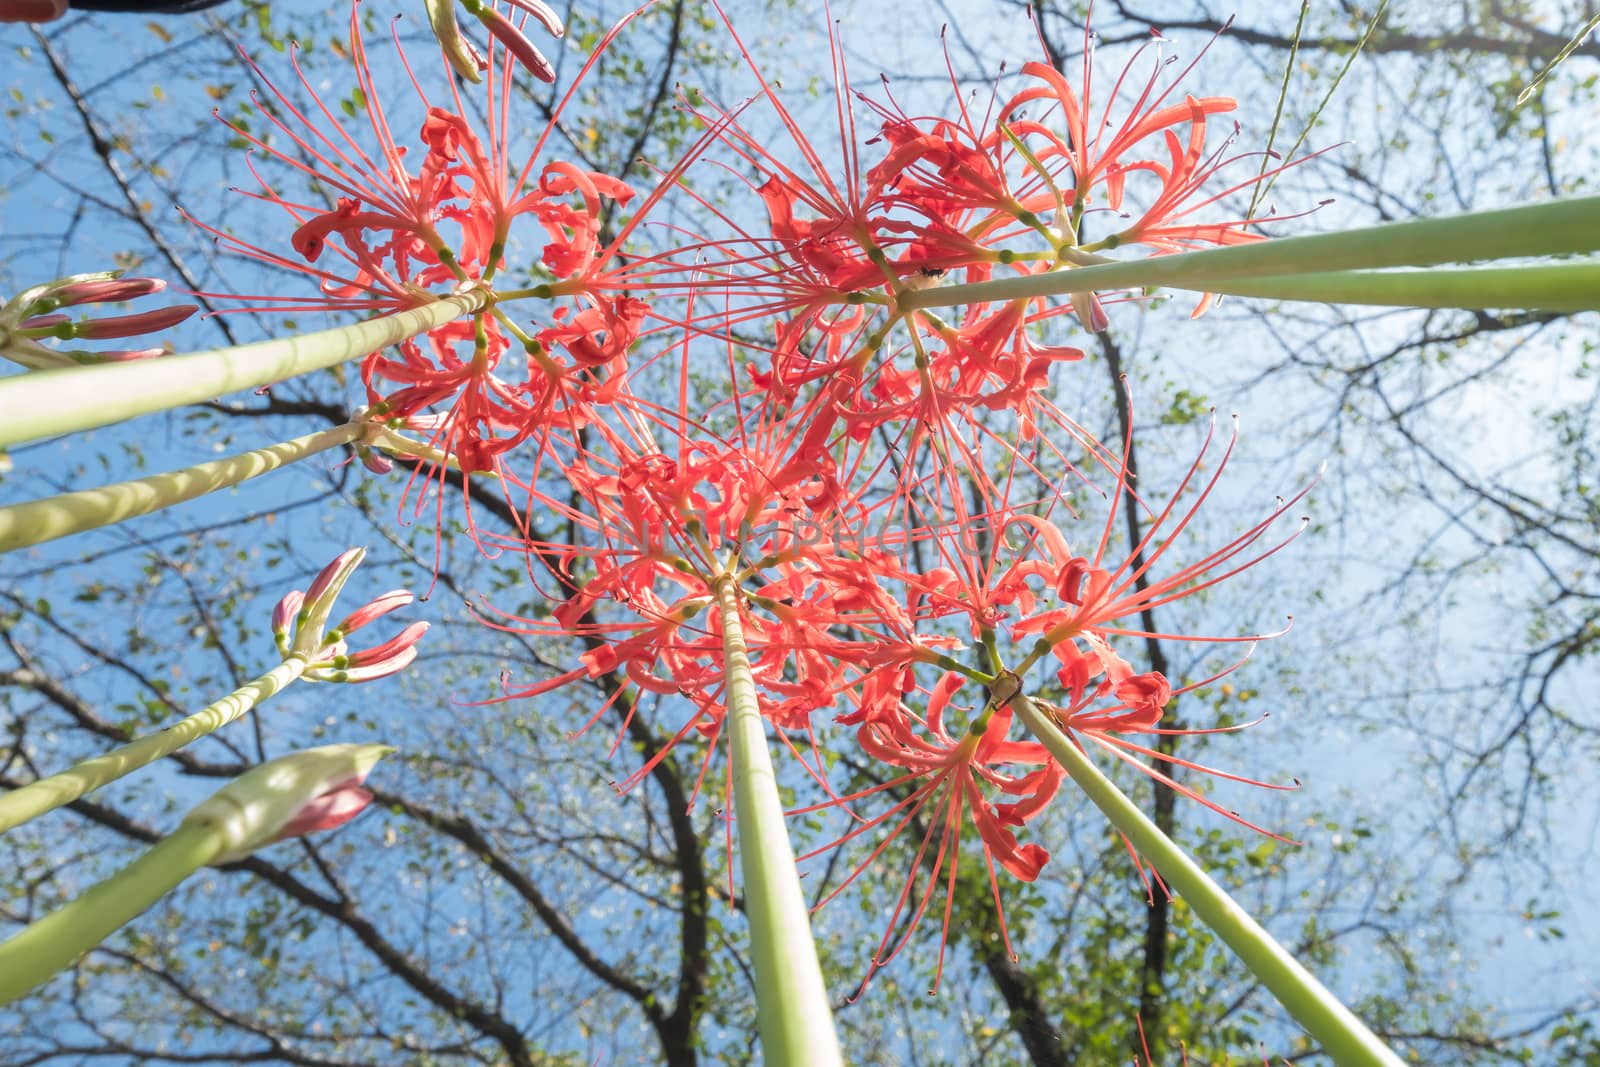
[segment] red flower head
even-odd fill
[[[452,82],[442,98],[431,98],[413,71],[417,144],[409,150],[401,142],[401,108],[381,102],[353,5],[349,46],[369,138],[347,132],[300,74],[301,87],[313,104],[304,110],[256,68],[273,99],[259,110],[276,135],[271,141],[239,125],[233,129],[266,156],[333,194],[331,206],[298,203],[262,177],[255,198],[284,210],[295,224],[289,240],[293,256],[268,251],[207,226],[224,244],[248,256],[310,274],[322,285],[320,297],[244,297],[253,310],[386,312],[417,306],[466,289],[487,294],[487,306],[469,319],[448,324],[401,346],[398,355],[370,355],[361,369],[374,417],[410,419],[443,414],[434,435],[409,455],[434,471],[498,472],[506,451],[531,438],[540,452],[587,421],[589,406],[612,402],[625,391],[627,353],[646,330],[649,305],[642,296],[661,280],[659,267],[649,262],[622,264],[617,255],[660,194],[654,192],[608,240],[601,240],[604,218],[634,195],[626,183],[567,161],[543,159],[545,144],[575,90],[570,89],[527,156],[514,158],[508,136],[514,56],[492,42],[484,66],[487,122],[474,121]],[[551,280],[524,290],[495,291],[513,228],[524,216]],[[523,325],[507,312],[512,300],[545,300],[541,321]],[[577,78],[580,82],[631,15],[608,32]],[[542,22],[554,17],[544,5],[518,0]],[[402,450],[404,439],[389,434],[381,445]],[[480,15],[505,20],[487,6]]]
[[[945,882],[941,951],[933,987],[937,989],[952,914],[962,834],[969,820],[978,837],[1008,953],[1010,949],[995,864],[1020,881],[1033,882],[1050,857],[1040,844],[1021,844],[1014,831],[1043,810],[1063,782],[1063,772],[1040,743],[1008,739],[1014,720],[1005,695],[982,694],[979,705],[966,707],[968,724],[952,729],[945,724],[953,699],[968,682],[961,674],[946,672],[926,696],[926,712],[921,715],[901,701],[879,706],[868,716],[843,716],[840,721],[860,723],[856,736],[863,752],[891,770],[889,778],[878,785],[793,812],[797,815],[835,807],[851,809],[866,799],[883,795],[895,801],[886,811],[870,817],[856,816],[860,823],[836,840],[800,858],[807,859],[867,835],[881,838],[862,862],[821,900],[823,904],[835,898],[880,857],[893,838],[909,828],[921,837],[910,872],[896,900],[866,979],[898,955],[931,905],[941,874]]]

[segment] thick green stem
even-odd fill
[[[227,841],[221,827],[185,824],[119,873],[99,883],[73,901],[35,921],[0,946],[0,1006],[17,999],[78,959],[123,925],[136,918],[195,871],[221,855]]]
[[[326,331],[229,348],[129,362],[28,373],[0,380],[0,448],[23,442],[93,428],[289,378],[356,359],[484,308],[488,295],[475,291],[441,298],[425,306]]]
[[[1010,703],[1030,731],[1060,763],[1082,791],[1215,934],[1220,937],[1340,1067],[1401,1067],[1401,1060],[1269,934],[1099,770],[1077,746],[1027,696],[1018,693]]]
[[[307,668],[307,658],[294,654],[274,669],[168,728],[82,762],[65,771],[30,783],[0,797],[0,833],[67,803],[136,770],[243,716],[252,708],[299,678]]]
[[[61,494],[50,498],[0,508],[0,553],[90,530],[156,511],[241,482],[351,441],[362,433],[362,425],[352,423],[223,459],[111,485]]]
[[[798,874],[767,743],[766,732],[740,622],[738,591],[732,578],[724,578],[716,584],[718,613],[723,636],[727,721],[731,747],[734,794],[746,914],[750,926],[761,1044],[765,1067],[838,1067],[842,1060]]]
[[[1325,234],[1295,237],[1115,263],[1102,263],[966,285],[937,287],[901,294],[897,302],[902,309],[928,308],[1107,289],[1173,286],[1214,292],[1217,280],[1488,260],[1512,257],[1591,253],[1600,250],[1600,197],[1588,197],[1438,219],[1427,219]]]
[[[1535,266],[1393,271],[1318,272],[1263,279],[1212,279],[1205,284],[1210,292],[1248,297],[1411,308],[1508,309],[1537,312],[1567,313],[1600,309],[1600,261]]]

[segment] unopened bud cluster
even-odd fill
[[[372,600],[327,629],[335,599],[366,553],[358,548],[343,553],[327,565],[306,591],[291,591],[277,603],[272,620],[273,636],[281,656],[301,656],[310,664],[303,677],[309,680],[329,682],[362,682],[384,677],[405,668],[416,656],[416,644],[428,628],[428,622],[413,622],[383,644],[353,652],[347,648],[346,637],[381,617],[415,601],[412,592],[397,589]]]
[[[168,345],[102,351],[49,347],[39,341],[116,340],[159,333],[186,321],[198,308],[195,304],[177,304],[129,314],[74,317],[60,309],[126,302],[163,291],[167,282],[152,278],[123,278],[118,271],[72,275],[27,289],[0,307],[0,355],[34,370],[94,363],[126,361],[161,356],[172,351]]]

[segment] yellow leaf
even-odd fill
[[[171,33],[158,23],[153,21],[145,24],[147,28],[165,43],[169,43],[173,40]]]

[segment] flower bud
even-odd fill
[[[378,665],[394,659],[412,648],[428,630],[430,624],[425,621],[418,621],[407,626],[397,635],[389,640],[371,648],[359,651],[348,656],[349,665],[358,667]]]
[[[395,464],[388,456],[363,444],[357,443],[355,447],[357,455],[364,467],[374,474],[388,474],[394,470]]]
[[[89,303],[109,303],[122,302],[163,291],[167,288],[166,280],[151,278],[120,278],[114,274],[109,277],[67,283],[52,292],[57,306],[65,307]]]
[[[1102,303],[1097,294],[1090,292],[1070,293],[1070,302],[1081,325],[1091,332],[1099,333],[1109,329],[1109,319]]]
[[[333,603],[355,569],[364,560],[365,548],[354,548],[341,554],[323,568],[304,595],[304,603],[298,614],[293,647],[295,651],[314,656],[325,644],[324,631]]]
[[[555,82],[555,68],[513,22],[492,7],[480,6],[474,12],[487,29],[509,51],[538,79],[547,83]]]
[[[95,340],[126,338],[164,330],[177,325],[191,317],[198,309],[198,305],[172,305],[167,307],[126,315],[84,320],[73,325],[72,337]]]
[[[564,27],[558,13],[542,0],[507,0],[508,6],[524,11],[537,20],[550,35],[558,39],[564,37]]]
[[[68,10],[67,0],[0,0],[0,23],[45,23],[61,18]]]
[[[239,777],[192,810],[183,821],[183,826],[200,826],[220,833],[226,842],[223,851],[210,862],[217,866],[239,860],[267,844],[318,829],[325,829],[346,823],[370,803],[372,795],[360,787],[377,761],[395,749],[381,744],[335,744],[294,753],[265,763]]]
[[[417,652],[413,645],[379,662],[363,665],[352,665],[347,668],[332,672],[329,677],[312,680],[321,680],[348,683],[358,683],[376,680],[395,674],[415,660]]]
[[[372,802],[374,796],[369,790],[353,785],[331,791],[307,803],[279,832],[276,840],[283,840],[316,831],[335,828],[351,820]]]
[[[342,637],[363,627],[383,616],[415,602],[415,596],[408,590],[401,589],[389,592],[374,599],[352,613],[339,623],[332,632]]]
[[[275,607],[272,619],[272,630],[275,641],[282,655],[286,656],[291,652],[290,634],[292,624],[304,601],[304,594],[299,591],[291,591],[282,598]]]

